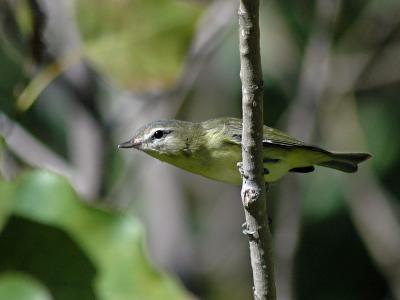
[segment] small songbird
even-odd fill
[[[241,184],[241,177],[237,165],[241,160],[242,120],[235,118],[219,118],[198,123],[176,120],[164,120],[151,122],[139,129],[132,139],[119,145],[118,148],[134,148],[140,150],[157,159],[168,163],[187,171],[219,181],[235,184]],[[307,173],[313,171],[315,165],[327,167],[350,173],[357,171],[359,164],[372,156],[366,153],[344,153],[330,152],[314,146],[306,144],[276,129],[263,126],[263,156],[264,176],[265,182],[274,182],[289,172]]]

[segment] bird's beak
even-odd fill
[[[118,148],[137,148],[139,147],[141,143],[137,141],[134,139],[127,141],[122,143],[118,145]]]

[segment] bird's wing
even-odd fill
[[[242,120],[234,118],[224,118],[222,119],[216,119],[208,121],[207,127],[211,128],[215,128],[215,126],[220,126],[220,130],[225,130],[226,142],[237,144],[241,145],[242,137]],[[283,132],[273,128],[264,125],[263,130],[263,144],[268,145],[293,146],[306,146],[303,142],[299,141]]]
[[[263,144],[269,144],[285,146],[303,146],[306,145],[302,142],[281,131],[278,130],[264,125],[263,130]]]

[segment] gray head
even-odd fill
[[[145,152],[153,156],[174,155],[184,151],[190,141],[189,139],[190,133],[194,127],[194,123],[176,120],[158,120],[150,123],[140,128],[133,137],[133,138],[126,142],[119,144],[117,148],[134,148]]]

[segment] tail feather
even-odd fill
[[[331,160],[326,162],[321,163],[318,165],[331,168],[343,171],[344,172],[351,173],[356,172],[358,168],[358,164],[370,158],[371,156],[370,154],[366,153],[331,153]]]

